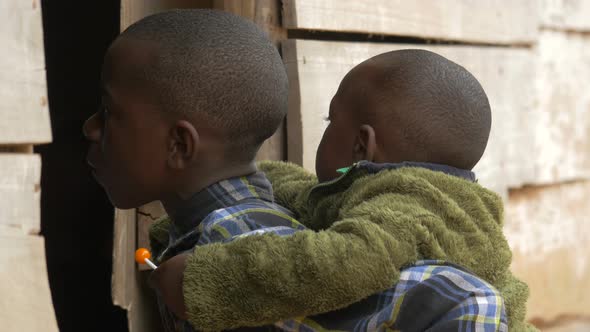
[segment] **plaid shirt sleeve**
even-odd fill
[[[439,261],[420,261],[415,265],[402,271],[400,282],[396,285],[394,296],[397,309],[392,311],[393,328],[404,331],[418,330],[443,331],[508,331],[506,314],[503,300],[499,292],[491,285],[470,273],[457,266]]]
[[[508,331],[507,320],[503,300],[498,291],[492,286],[479,278],[457,266],[439,261],[425,260],[403,270],[398,283],[391,288],[341,310],[311,317],[287,320],[275,324],[282,331],[322,331],[329,330],[352,331],[429,331],[433,332],[454,331],[483,331],[487,332]]]
[[[197,245],[203,245],[218,242],[229,242],[241,237],[269,233],[273,233],[283,236],[288,236],[306,228],[286,213],[275,209],[271,209],[258,203],[254,204],[243,204],[239,206],[216,211],[200,224],[200,237]],[[266,226],[264,223],[265,220],[269,221]]]

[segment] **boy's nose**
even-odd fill
[[[90,141],[95,142],[100,142],[102,133],[102,124],[100,120],[100,114],[95,112],[91,117],[87,119],[83,126],[83,133],[86,138]]]

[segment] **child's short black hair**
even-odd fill
[[[132,25],[122,33],[121,37],[153,42],[156,50],[151,66],[142,70],[141,76],[153,90],[163,110],[172,114],[197,115],[199,119],[205,119],[207,126],[222,133],[228,140],[229,151],[244,158],[253,158],[263,141],[271,136],[277,129],[287,112],[288,78],[278,51],[265,34],[251,22],[229,13],[213,10],[192,9],[188,10],[172,10],[147,17]]]
[[[488,141],[491,127],[491,109],[486,93],[475,77],[463,67],[433,52],[416,49],[407,49],[384,53],[366,61],[366,64],[374,64],[378,69],[371,95],[374,100],[380,100],[379,113],[373,115],[375,121],[393,126],[403,126],[403,136],[395,138],[402,141],[412,157],[411,161],[425,161],[445,164],[465,169],[472,169],[482,157]]]

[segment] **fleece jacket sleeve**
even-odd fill
[[[403,253],[413,252],[400,247],[404,245],[386,233],[375,224],[353,220],[341,220],[329,229],[321,232],[303,231],[289,237],[280,237],[270,234],[247,237],[228,244],[214,244],[198,247],[188,261],[183,283],[185,302],[189,319],[194,328],[201,330],[218,330],[268,324],[285,319],[330,311],[344,307],[378,291],[388,288],[400,277],[397,267],[403,261],[414,261],[417,257],[403,257]]]
[[[295,164],[287,162],[267,161],[262,161],[257,164],[260,171],[264,172],[272,184],[275,200],[279,204],[290,209],[295,215],[297,219],[307,212],[307,197],[311,189],[318,183],[317,178],[314,174],[308,172],[301,167]],[[303,219],[298,221],[305,222]]]

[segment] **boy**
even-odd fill
[[[245,237],[230,243],[196,248],[193,255],[183,254],[171,259],[154,272],[154,283],[179,316],[188,317],[196,328],[219,329],[268,323],[291,317],[317,315],[311,319],[276,324],[286,330],[307,329],[372,330],[390,328],[402,330],[503,330],[507,328],[501,314],[502,304],[489,287],[473,287],[478,281],[456,267],[425,259],[447,260],[468,268],[500,289],[506,300],[511,331],[525,330],[524,318],[527,287],[508,272],[511,254],[502,232],[502,205],[499,197],[475,183],[475,176],[470,170],[481,158],[488,140],[491,118],[487,97],[476,79],[463,68],[433,53],[417,50],[405,50],[379,55],[354,68],[343,80],[330,108],[329,124],[318,150],[316,169],[320,183],[297,166],[281,163],[264,163],[260,166],[272,180],[278,202],[292,209],[305,225],[321,232],[303,231],[286,238],[269,235]],[[165,219],[151,231],[153,246],[165,245],[160,230],[167,228]],[[336,170],[352,165],[338,180]],[[467,296],[458,302],[452,297],[458,294]]]
[[[84,125],[84,133],[90,142],[88,161],[98,182],[104,187],[112,203],[122,209],[132,208],[160,199],[173,223],[166,234],[167,248],[154,249],[159,255],[158,262],[201,244],[223,240],[226,232],[237,231],[229,227],[240,227],[239,231],[244,232],[272,225],[272,231],[281,234],[289,234],[302,227],[290,216],[288,211],[273,203],[271,186],[262,173],[257,173],[254,158],[262,142],[274,133],[285,115],[287,108],[288,81],[281,59],[275,47],[255,25],[228,13],[202,10],[169,11],[149,17],[131,26],[114,41],[106,54],[102,70],[103,97],[101,107]],[[168,330],[191,330],[186,322],[177,319],[161,306],[164,323]]]

